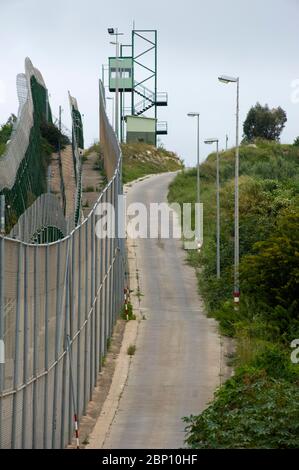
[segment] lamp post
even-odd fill
[[[111,35],[116,37],[116,41],[111,43],[116,46],[116,65],[115,86],[115,132],[118,139],[119,136],[119,83],[118,85],[119,77],[119,42],[118,38],[119,36],[125,34],[123,33],[119,33],[118,28],[108,28],[108,33]]]
[[[207,144],[211,144],[216,143],[216,198],[217,204],[216,227],[216,236],[217,240],[216,245],[217,245],[216,252],[217,252],[216,257],[216,266],[217,278],[220,279],[220,192],[219,169],[219,139],[217,138],[211,138],[205,140],[206,145]]]
[[[186,115],[189,117],[196,117],[197,119],[197,195],[196,200],[197,204],[200,204],[200,183],[199,164],[199,118],[200,114],[197,112],[190,112]],[[201,248],[200,244],[201,242],[199,238],[200,238],[198,233],[197,236],[197,241],[199,250]]]
[[[234,234],[234,299],[235,307],[238,308],[239,304],[240,291],[239,280],[239,77],[220,76],[218,79],[221,82],[226,84],[231,83],[236,83],[237,87],[236,112],[236,139],[235,162],[235,195]]]
[[[200,187],[199,168],[199,115],[201,115],[197,112],[191,112],[186,115],[189,117],[196,117],[197,119],[197,203],[200,203]]]

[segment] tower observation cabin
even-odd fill
[[[120,44],[120,52],[119,57],[109,57],[109,63],[108,67],[109,75],[109,91],[114,93],[117,91],[120,95],[120,139],[122,143],[125,139],[126,135],[126,142],[146,142],[157,146],[157,135],[167,135],[167,121],[158,121],[158,108],[162,106],[167,106],[168,102],[168,96],[166,92],[157,92],[157,30],[138,30],[134,29],[132,32],[132,40],[131,44]]]

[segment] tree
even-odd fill
[[[14,122],[15,122],[17,118],[16,117],[14,114],[11,114],[6,123],[1,126],[0,127],[0,143],[2,144],[6,144],[6,143],[10,138],[12,131]]]
[[[244,135],[247,140],[252,141],[256,138],[262,138],[268,140],[272,140],[279,141],[280,136],[283,129],[287,120],[286,112],[280,107],[276,108],[270,109],[268,105],[263,106],[258,103],[250,109],[248,113],[245,121],[243,127]]]
[[[298,147],[299,145],[299,136],[297,137],[296,138],[294,141],[293,145]]]

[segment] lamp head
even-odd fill
[[[186,115],[189,117],[195,117],[201,115],[197,112],[190,112]]]
[[[205,144],[209,144],[218,143],[219,141],[219,139],[217,138],[209,138],[204,141]]]
[[[237,82],[238,81],[238,77],[233,77],[222,75],[223,76],[219,76],[218,79],[221,82],[226,84],[234,82]]]

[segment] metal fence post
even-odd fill
[[[62,294],[60,285],[61,281],[60,279],[61,265],[61,261],[60,244],[56,244],[56,303],[55,310],[56,308],[55,325],[55,359],[56,363],[54,371],[54,383],[53,406],[53,416],[52,421],[53,425],[52,430],[52,448],[55,448],[56,444],[56,422],[57,406],[58,384],[58,374],[59,366],[58,362],[59,352],[59,339],[60,333],[59,329],[60,323],[60,317],[62,314],[61,310],[62,300]]]
[[[91,260],[91,297],[90,307],[91,311],[90,322],[90,391],[89,395],[92,400],[92,394],[96,378],[95,375],[95,321],[96,310],[95,293],[95,237],[94,222],[95,220],[93,211],[90,217],[90,225],[91,223],[90,232],[90,238]]]
[[[105,311],[104,304],[104,273],[103,275],[104,269],[104,243],[105,243],[103,238],[101,235],[100,242],[100,282],[101,286],[100,295],[100,317],[99,321],[100,325],[100,370],[102,367],[102,359],[105,353],[104,338],[105,325],[104,316]],[[104,199],[103,196],[102,199]]]
[[[105,268],[104,272],[105,280],[104,301],[104,314],[105,318],[104,349],[104,353],[106,356],[107,350],[108,328],[108,319],[109,321],[108,310],[109,306],[108,299],[108,247],[109,239],[107,235],[105,238]],[[108,189],[106,189],[105,196],[105,202],[109,202],[108,199]]]
[[[88,254],[88,219],[85,222],[85,228],[84,233],[85,241],[84,245],[85,247],[85,258],[84,256],[85,264],[85,318],[86,324],[85,322],[84,349],[84,390],[83,409],[85,415],[86,409],[87,400],[88,392],[88,342],[89,344],[88,337],[88,329],[89,323],[87,319],[88,317],[88,308],[89,306],[87,290],[88,288],[88,269],[89,265]]]
[[[48,448],[48,398],[49,400],[48,393],[48,379],[49,357],[49,350],[48,352],[49,344],[49,292],[49,247],[47,244],[46,248],[45,265],[45,351],[44,360],[45,378],[44,401],[44,432],[43,441],[44,443],[43,448]]]
[[[117,215],[116,208],[115,200],[116,188],[116,181],[117,175],[115,175],[113,180],[112,189],[112,201],[114,212],[114,230],[115,232],[112,241],[112,249],[111,247],[112,255],[111,259],[112,269],[112,277],[111,300],[111,321],[112,325],[111,332],[112,334],[115,322],[115,298],[116,290],[115,292],[116,270],[116,235],[116,213]]]
[[[39,347],[39,319],[38,296],[39,271],[38,268],[38,246],[34,246],[34,313],[34,321],[33,344],[34,350],[33,355],[33,373],[35,380],[33,384],[33,410],[32,423],[33,427],[32,432],[32,447],[33,449],[37,448],[37,441],[38,437],[37,426],[37,413],[38,391],[38,381],[37,377],[38,373]]]
[[[59,345],[59,351],[62,347],[64,354],[62,361],[63,361],[62,370],[62,385],[61,408],[61,421],[60,444],[60,448],[63,448],[65,445],[65,420],[66,412],[67,404],[66,406],[67,375],[66,371],[67,359],[67,339],[69,323],[70,309],[70,296],[69,298],[70,290],[70,262],[69,258],[70,246],[70,237],[67,241],[66,255],[65,278],[64,288],[65,290],[65,309],[62,308],[63,302],[61,302],[61,321],[64,314],[64,331],[61,331],[60,338],[63,338]],[[61,323],[62,326],[62,320]]]
[[[112,336],[113,328],[114,313],[113,308],[114,285],[114,251],[115,235],[110,238],[110,269],[109,296],[109,302],[110,304],[109,309],[110,321],[109,326],[110,326],[109,330],[110,330],[109,334],[110,338]],[[114,189],[115,177],[112,181],[110,188],[110,202],[113,208],[114,209],[115,209],[114,202]],[[115,222],[113,219],[113,223]]]
[[[27,246],[23,244],[23,248],[24,272],[24,311],[24,331],[23,333],[24,337],[23,360],[23,384],[25,385],[23,391],[22,417],[22,449],[26,448],[27,426],[27,397],[28,389],[27,391],[28,373],[28,357],[29,353],[28,346],[28,261]]]
[[[75,300],[73,297],[76,291],[75,286],[75,232],[71,237],[71,247],[72,245],[71,254],[71,273],[69,298],[70,306],[69,338],[69,341],[67,345],[69,358],[69,369],[70,373],[69,390],[69,405],[68,428],[68,441],[70,442],[72,434],[73,413],[77,414],[75,403],[76,405],[75,392],[73,387],[74,383],[73,362],[74,358],[73,349],[73,342],[72,344],[69,342],[73,341],[74,334],[75,318]]]
[[[95,230],[95,290],[96,299],[95,304],[95,333],[94,337],[95,345],[94,343],[95,355],[94,378],[95,386],[97,383],[97,375],[99,371],[100,344],[100,302],[101,294],[99,282],[99,240]],[[94,215],[94,219],[93,223],[96,224],[96,220]]]
[[[4,294],[5,272],[5,252],[4,248],[5,240],[1,235],[0,237],[0,339],[2,342],[2,346],[4,349],[4,355],[5,355],[4,332],[4,313],[5,303]],[[4,363],[0,363],[0,450],[4,446],[2,445],[3,437],[3,418],[2,420],[3,412],[3,397],[1,396],[4,390],[5,385],[4,380],[5,379],[4,374]],[[5,360],[5,356],[3,359]]]
[[[82,331],[80,331],[81,325],[81,295],[82,273],[82,228],[80,228],[78,232],[78,245],[79,243],[78,252],[78,300],[77,307],[78,316],[77,329],[79,333],[77,337],[77,405],[78,419],[80,422],[81,402],[81,396],[80,392],[81,382],[81,339]]]
[[[19,362],[20,340],[19,342],[20,334],[20,311],[21,289],[21,278],[22,256],[22,245],[23,244],[19,243],[18,248],[18,263],[17,268],[16,297],[16,315],[15,338],[15,361],[14,374],[13,387],[15,391],[18,387],[19,377]],[[12,434],[11,445],[12,449],[16,448],[16,430],[17,410],[17,406],[19,398],[21,392],[16,392],[13,397],[12,425]]]

